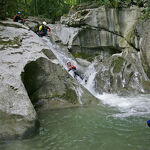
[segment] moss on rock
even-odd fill
[[[76,104],[78,101],[78,99],[75,91],[71,89],[67,88],[66,93],[62,95],[62,98],[66,99],[67,101],[73,104]]]
[[[91,62],[94,60],[95,56],[94,56],[90,54],[79,52],[76,53],[72,52],[71,52],[74,57],[76,58],[80,58],[85,59]]]
[[[113,73],[119,73],[121,70],[125,61],[125,59],[121,57],[116,57],[114,58],[113,58],[112,62],[111,67],[113,67]]]
[[[10,40],[12,39],[4,40],[1,38],[0,39],[0,44],[2,47],[1,46],[0,50],[3,50],[7,48],[7,47],[18,48],[22,45],[21,44],[19,37],[14,37],[14,39]]]

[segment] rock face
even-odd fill
[[[0,141],[3,140],[27,137],[31,135],[36,131],[37,127],[38,120],[36,112],[32,104],[39,105],[45,104],[46,108],[53,107],[78,106],[82,104],[88,104],[93,102],[97,102],[97,99],[92,96],[85,88],[81,86],[68,74],[66,70],[62,68],[57,59],[46,45],[41,38],[40,38],[33,32],[29,28],[18,23],[11,22],[7,21],[1,21],[0,24],[0,89]]]
[[[150,20],[146,20],[148,21],[139,21],[136,27],[137,32],[139,39],[139,43],[140,47],[141,55],[142,62],[144,69],[150,79],[150,58],[149,60],[150,56],[150,32],[149,34],[150,28]]]
[[[150,89],[149,83],[150,83],[148,78],[143,69],[140,56],[140,53],[135,50],[132,48],[128,49],[124,50],[125,51],[119,54],[112,55],[109,59],[107,58],[102,61],[104,62],[98,63],[97,69],[98,71],[96,77],[96,86],[98,90],[101,93],[105,92],[116,93],[120,95],[125,95],[137,93],[148,93],[150,92],[149,87]]]
[[[78,11],[75,13],[67,17],[62,17],[61,22],[62,23],[72,27],[79,27],[80,29],[76,35],[74,35],[73,40],[69,40],[68,44],[70,49],[75,53],[81,53],[94,54],[92,53],[109,56],[119,51],[121,52],[124,48],[130,47],[131,44],[134,48],[139,49],[138,40],[136,35],[134,31],[135,31],[135,27],[138,20],[141,15],[141,11],[140,8],[136,7],[127,8],[119,9],[108,9],[104,7],[99,7],[101,8],[91,9],[87,9]]]
[[[150,85],[149,80],[150,74],[149,49],[149,21],[143,22],[140,18],[142,13],[141,8],[135,7],[116,9],[110,9],[103,7],[92,9],[83,9],[74,13],[70,13],[67,17],[61,17],[61,23],[67,25],[65,28],[71,29],[73,26],[73,30],[78,29],[76,33],[66,42],[70,51],[78,56],[98,55],[98,65],[96,66],[97,70],[96,80],[95,78],[97,90],[101,93],[106,92],[122,94],[137,93],[150,93],[149,89]],[[60,32],[64,29],[62,24],[62,28]],[[59,40],[63,43],[61,39]]]

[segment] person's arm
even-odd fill
[[[13,19],[14,22],[16,20],[16,16],[18,15],[15,15]]]
[[[70,67],[75,70],[76,70],[76,67],[74,66]]]
[[[20,19],[25,22],[25,19],[23,18]]]
[[[72,66],[70,66],[69,68],[68,66],[68,71],[72,70]]]
[[[51,30],[48,26],[46,26],[48,30],[49,33]]]

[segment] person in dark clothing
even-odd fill
[[[49,32],[51,31],[49,27],[45,25],[47,24],[44,20],[43,24],[39,27],[38,35],[39,37],[46,36],[48,33]]]
[[[70,61],[67,62],[68,70],[69,71],[71,71],[71,69],[74,73],[74,78],[76,78],[77,76],[81,77],[79,78],[83,80],[84,78],[82,74],[77,70],[75,66],[72,66]],[[88,80],[84,81],[87,82],[87,81]]]
[[[14,16],[13,20],[14,22],[18,22],[24,24],[24,22],[25,22],[23,18],[21,18],[21,12],[18,12],[17,15]]]

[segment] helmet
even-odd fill
[[[68,61],[67,60],[67,64],[72,62]]]
[[[20,10],[19,12],[18,10],[17,14],[21,14]]]
[[[150,128],[150,120],[149,121],[148,119],[147,124]]]
[[[44,25],[48,24],[44,21],[43,24]]]

